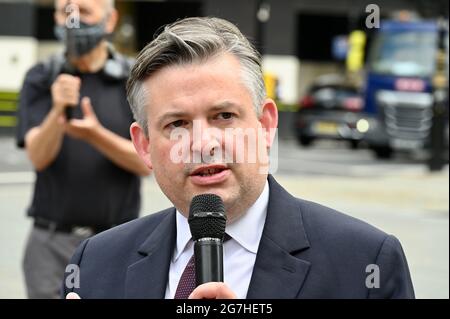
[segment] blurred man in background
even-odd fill
[[[46,61],[35,66],[27,73],[20,95],[17,145],[25,148],[36,171],[36,179],[33,198],[27,214],[35,220],[26,247],[23,265],[27,290],[29,298],[57,298],[65,267],[78,244],[84,239],[113,226],[138,217],[140,205],[140,176],[148,175],[150,171],[139,158],[130,140],[129,129],[133,117],[126,99],[125,84],[132,64],[129,59],[117,53],[107,41],[106,36],[112,33],[119,18],[113,0],[56,0],[55,5],[55,35],[65,44],[65,52],[53,56]]]

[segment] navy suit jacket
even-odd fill
[[[414,298],[414,292],[406,259],[399,241],[395,238],[361,221],[320,205],[293,197],[277,183],[273,177],[269,176],[270,193],[266,220],[249,286],[247,298]],[[79,288],[68,288],[63,284],[63,296],[72,290],[84,298],[164,298],[171,258],[175,247],[176,235],[175,209],[171,208],[116,227],[84,241],[78,248],[70,263],[80,266]],[[373,268],[365,268],[372,264],[377,265],[379,270],[379,288],[368,288],[365,282],[376,283]]]

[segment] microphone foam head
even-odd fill
[[[194,241],[205,237],[221,239],[222,241],[225,231],[226,221],[225,208],[222,200],[218,195],[212,194],[202,194],[194,197],[191,202],[189,216],[188,220],[192,236]]]

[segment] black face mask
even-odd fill
[[[88,53],[94,49],[106,36],[105,30],[105,22],[103,21],[97,24],[88,24],[81,21],[80,22],[79,28],[68,28],[64,26],[59,25],[55,26],[54,32],[57,39],[65,44],[68,55],[72,57],[79,57]]]

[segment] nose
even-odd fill
[[[194,156],[202,156],[199,158],[205,159],[205,157],[209,157],[214,156],[221,146],[221,131],[217,128],[210,125],[207,120],[197,119],[193,121],[192,141],[191,148]]]

